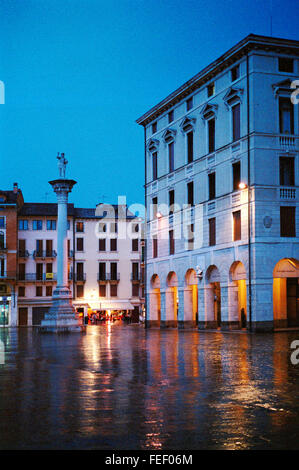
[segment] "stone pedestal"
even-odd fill
[[[77,181],[64,179],[58,179],[50,182],[57,196],[58,208],[57,241],[57,285],[53,293],[52,301],[52,305],[49,311],[45,316],[45,318],[41,323],[40,331],[45,332],[59,333],[72,332],[80,332],[82,329],[75,317],[75,312],[72,303],[71,293],[68,284],[68,270],[67,225],[67,210],[68,194]]]

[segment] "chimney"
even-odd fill
[[[13,192],[16,193],[18,192],[18,183],[15,182],[13,185]]]

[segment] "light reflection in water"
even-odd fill
[[[145,330],[138,325],[115,325],[107,321],[106,325],[88,327],[85,335],[54,336],[40,335],[35,331],[28,329],[6,331],[5,338],[7,363],[0,367],[0,448],[88,448],[113,449],[202,449],[298,448],[297,432],[299,411],[299,369],[289,363],[289,345],[296,334],[283,334],[250,336],[242,334],[200,333],[196,331],[161,330]]]

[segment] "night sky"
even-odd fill
[[[26,202],[55,202],[55,196],[48,182],[58,176],[56,154],[64,151],[69,162],[67,176],[78,181],[69,200],[80,207],[93,207],[101,201],[116,203],[118,195],[126,195],[129,204],[143,201],[144,168],[143,129],[134,122],[142,114],[247,35],[251,33],[271,35],[270,17],[271,0],[233,0],[229,1],[171,0],[0,0],[0,80],[5,83],[5,105],[0,105],[0,189],[11,189],[14,182],[18,182],[23,192]],[[272,36],[298,39],[298,0],[273,0]]]

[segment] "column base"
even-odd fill
[[[75,315],[75,311],[71,303],[71,298],[69,288],[64,286],[61,287],[57,286],[53,293],[52,304],[48,312],[45,316],[44,321],[43,319],[39,328],[39,332],[50,333],[58,333],[81,332],[85,330],[85,327],[79,325],[78,321]]]
[[[145,328],[160,328],[160,324],[159,320],[145,320]]]
[[[255,321],[253,322],[252,323],[252,331],[256,333],[261,332],[261,333],[268,332],[273,332],[274,326],[274,322],[272,321]],[[247,329],[249,329],[249,322],[247,325]]]
[[[240,324],[239,321],[230,321],[226,322],[221,322],[221,330],[227,331],[228,330],[241,330]]]
[[[188,321],[178,321],[178,328],[181,329],[187,329],[196,328],[196,322],[192,320]]]
[[[177,321],[175,320],[170,320],[166,321],[161,321],[160,323],[160,327],[163,328],[177,328]]]

